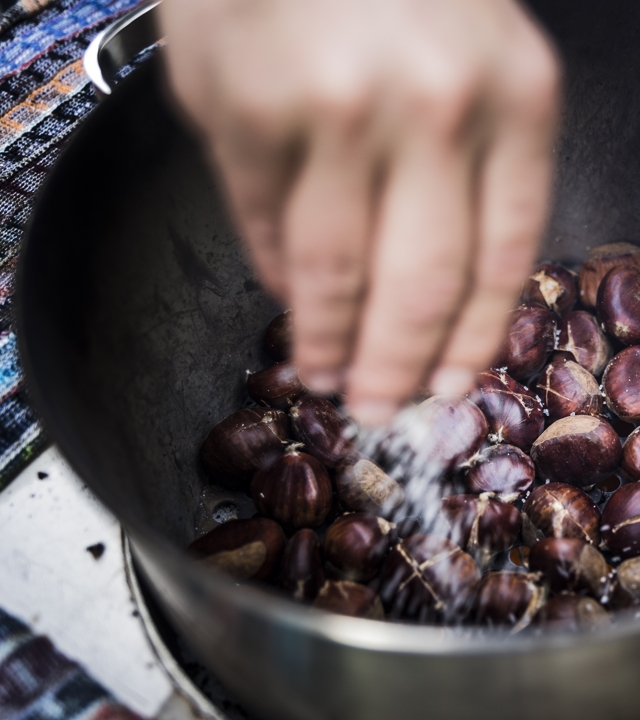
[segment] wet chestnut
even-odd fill
[[[352,458],[337,468],[334,480],[336,491],[339,499],[344,508],[351,511],[360,511],[386,514],[402,503],[404,496],[404,492],[401,485],[384,472],[375,462],[361,456]]]
[[[543,369],[538,379],[536,388],[542,401],[549,413],[549,419],[553,421],[573,415],[598,415],[602,412],[603,404],[603,399],[598,383],[593,375],[576,362],[559,359],[551,362]]]
[[[489,492],[495,497],[506,502],[513,502],[523,495],[533,484],[535,477],[535,468],[531,459],[521,450],[514,446],[501,444],[487,447],[471,459],[468,464],[468,469],[464,476],[464,483],[468,491],[479,494]]]
[[[623,350],[612,358],[604,372],[602,381],[607,407],[621,419],[630,422],[640,421],[640,346],[633,346]]]
[[[354,433],[347,419],[339,413],[334,404],[325,398],[308,395],[291,408],[290,413],[293,432],[296,439],[304,444],[305,451],[314,456],[329,468],[333,468],[348,455],[352,452],[354,441]]]
[[[507,336],[493,366],[505,369],[512,377],[519,381],[524,382],[541,370],[545,364],[549,355],[554,349],[556,337],[556,316],[551,310],[538,306],[524,304],[512,311]]]
[[[538,476],[542,479],[568,483],[587,488],[618,470],[622,456],[620,439],[609,423],[597,417],[576,415],[559,419],[550,426],[545,431],[534,443],[531,450],[531,457],[535,464]]]
[[[293,317],[291,309],[286,311],[275,317],[269,324],[266,331],[264,339],[264,346],[266,351],[274,360],[279,361],[286,360],[291,357],[293,336]]]
[[[596,546],[600,543],[600,511],[588,495],[577,487],[563,483],[552,482],[535,488],[527,499],[522,510],[522,530],[523,538],[527,545],[532,546],[544,537],[577,538]]]
[[[623,446],[621,468],[622,473],[625,478],[632,481],[640,481],[640,428],[636,428],[627,438]]]
[[[571,312],[559,321],[558,328],[558,334],[557,351],[569,353],[574,360],[594,376],[600,376],[613,354],[612,344],[602,330],[595,316],[588,312],[579,310]]]
[[[472,609],[472,615],[479,624],[490,626],[510,626],[512,633],[519,632],[529,625],[546,600],[546,592],[539,573],[530,573],[503,571],[485,573],[482,577]]]
[[[612,268],[622,265],[640,267],[640,248],[630,243],[621,242],[602,245],[591,250],[588,254],[580,269],[578,282],[579,296],[583,305],[588,309],[592,309],[596,307],[598,289],[602,279]]]
[[[345,514],[333,522],[326,531],[323,541],[323,554],[329,570],[342,579],[358,582],[366,582],[376,574],[389,548],[392,525],[385,520],[369,513],[358,512]]]
[[[317,459],[306,453],[300,452],[294,444],[269,467],[257,472],[251,482],[251,495],[258,512],[277,521],[283,525],[290,528],[316,527],[324,521],[332,507],[333,493],[330,479],[327,471]]]
[[[551,631],[578,632],[587,632],[605,628],[611,625],[609,614],[595,599],[573,594],[563,594],[550,598],[535,617],[535,624]]]
[[[576,275],[560,265],[553,263],[540,263],[524,283],[521,300],[525,303],[536,303],[546,307],[560,315],[564,315],[572,309],[577,299]]]
[[[248,371],[246,385],[249,396],[258,403],[283,410],[287,410],[304,395],[309,391],[301,382],[297,370],[291,361],[282,361],[264,370],[251,373]]]
[[[189,547],[190,553],[197,558],[201,565],[227,573],[237,580],[265,580],[271,575],[281,558],[285,545],[285,538],[282,528],[274,521],[264,518],[252,518],[230,520],[195,540]]]
[[[370,587],[349,581],[334,581],[328,580],[321,588],[313,604],[316,608],[345,615],[380,620],[384,619],[384,611],[378,595]]]
[[[623,609],[640,606],[640,557],[636,557],[623,561],[617,568],[611,596],[611,606],[616,609]]]
[[[234,489],[245,489],[255,471],[268,464],[277,456],[283,452],[283,444],[290,435],[289,420],[285,413],[274,409],[257,407],[240,410],[227,417],[215,425],[210,431],[201,447],[200,454],[203,464],[215,481]]]
[[[576,538],[559,538],[554,537],[542,539],[531,548],[529,559],[529,570],[543,573],[552,593],[571,592],[589,594],[600,601],[607,589],[608,566],[604,556],[592,545]]]
[[[314,599],[325,581],[325,577],[319,539],[316,533],[310,529],[304,528],[297,531],[288,542],[283,555],[278,576],[278,586],[294,599],[300,601]]]
[[[630,483],[619,488],[611,497],[603,510],[600,529],[603,547],[609,550],[614,558],[626,559],[640,555],[640,483]]]
[[[634,266],[618,266],[609,271],[602,280],[597,294],[597,313],[598,319],[610,336],[627,346],[640,344],[640,269]]]

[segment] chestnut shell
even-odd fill
[[[305,451],[312,455],[322,462],[326,467],[333,468],[352,452],[354,443],[348,420],[340,414],[332,402],[324,398],[309,395],[305,397],[292,407],[290,413],[292,427],[295,438],[304,444]]]
[[[573,594],[562,594],[549,599],[536,615],[535,624],[553,632],[561,631],[568,632],[587,632],[607,628],[611,623],[609,615],[603,607],[592,598]]]
[[[594,376],[600,376],[613,354],[612,344],[602,330],[595,316],[585,311],[572,311],[562,318],[558,326],[558,335],[557,350],[569,353],[573,359]]]
[[[334,581],[328,580],[321,588],[313,604],[316,608],[345,615],[380,620],[384,619],[384,611],[379,598],[371,588],[351,581]]]
[[[283,555],[278,576],[278,586],[298,601],[311,600],[315,597],[325,581],[325,577],[319,539],[316,533],[310,529],[304,528],[297,531],[288,542]]]
[[[633,266],[618,266],[609,271],[602,280],[597,294],[597,317],[610,336],[627,346],[640,344],[640,269]]]
[[[640,483],[630,483],[619,488],[611,497],[603,510],[600,528],[603,546],[607,548],[614,557],[625,559],[640,556]]]
[[[560,315],[564,315],[572,309],[577,299],[576,275],[560,265],[547,262],[538,265],[524,283],[521,300],[525,303],[536,303],[548,308]]]
[[[632,265],[640,268],[640,248],[630,243],[624,242],[618,242],[603,245],[593,248],[588,254],[581,267],[578,280],[579,296],[583,305],[588,309],[592,309],[596,307],[598,289],[601,281],[612,268],[621,265]]]
[[[640,556],[624,560],[617,568],[611,598],[611,605],[616,609],[623,609],[640,606]]]
[[[334,480],[336,491],[339,499],[344,508],[351,511],[358,511],[387,514],[403,502],[404,492],[402,486],[387,474],[374,462],[362,456],[355,456],[337,468]]]
[[[275,364],[263,370],[247,374],[247,391],[250,397],[258,403],[279,409],[286,410],[309,391],[301,381],[296,368],[291,361],[286,360]]]
[[[479,624],[491,626],[508,626],[512,628],[512,633],[520,631],[529,625],[546,599],[545,589],[540,583],[540,575],[532,573],[498,571],[485,573],[482,577],[473,606],[472,613],[475,619]]]
[[[621,470],[624,477],[630,481],[640,481],[640,428],[636,428],[627,438],[623,445],[622,454]]]
[[[289,359],[292,353],[293,335],[293,315],[291,310],[287,310],[274,318],[269,324],[265,333],[264,342],[265,351],[276,361],[280,361]]]
[[[531,459],[521,450],[514,446],[504,444],[487,447],[470,460],[468,469],[464,477],[464,482],[468,491],[478,494],[488,492],[499,499],[508,502],[513,502],[525,493],[533,484],[535,477],[535,467]]]
[[[606,403],[609,409],[617,415],[620,419],[631,422],[640,421],[640,346],[634,346],[625,349],[614,356],[605,369],[602,380]]]
[[[536,388],[543,403],[548,410],[551,422],[572,415],[598,415],[602,412],[603,404],[603,399],[598,383],[593,375],[576,362],[559,359],[551,362],[543,370],[538,379]]]

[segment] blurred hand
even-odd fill
[[[294,358],[304,382],[319,393],[344,388],[352,414],[366,424],[383,424],[426,383],[433,393],[462,394],[473,386],[475,373],[491,364],[506,329],[507,315],[534,260],[545,219],[551,176],[551,152],[557,113],[559,76],[555,56],[546,38],[514,0],[167,0],[160,6],[168,43],[169,73],[175,93],[202,134],[224,179],[238,225],[266,287],[295,314]]]

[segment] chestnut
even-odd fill
[[[535,477],[535,468],[531,459],[521,450],[513,445],[499,445],[489,446],[471,458],[464,479],[464,484],[470,492],[478,494],[488,492],[499,499],[508,502],[513,502],[523,495],[533,484]]]
[[[296,439],[304,444],[306,452],[312,455],[322,462],[326,467],[333,468],[353,450],[355,434],[346,418],[340,414],[332,402],[324,398],[309,395],[305,397],[292,407],[290,411],[293,432]]]
[[[282,361],[264,370],[251,373],[247,372],[247,390],[250,397],[258,403],[283,410],[287,409],[309,391],[302,383],[297,370],[291,361]]]
[[[640,606],[640,557],[634,557],[624,561],[617,567],[611,597],[611,606],[615,609],[623,609]]]
[[[611,552],[615,559],[624,559],[640,556],[640,483],[630,483],[619,488],[611,497],[603,510],[600,529],[602,538],[602,545]]]
[[[541,626],[546,630],[572,632],[589,632],[609,627],[611,623],[610,617],[606,610],[594,599],[574,594],[563,594],[550,598],[547,602],[539,611],[535,619],[535,625]]]
[[[544,537],[576,538],[597,546],[600,540],[599,526],[600,522],[600,511],[588,495],[577,487],[563,483],[550,482],[534,489],[522,508],[522,532],[525,543],[531,547]]]
[[[503,370],[487,370],[478,375],[477,386],[469,397],[482,411],[488,423],[488,440],[492,443],[505,443],[513,445],[528,453],[535,439],[544,431],[545,419],[541,402],[534,394],[511,377]]]
[[[609,271],[602,280],[597,294],[597,316],[603,327],[611,336],[623,344],[628,346],[640,344],[640,269],[634,266],[618,266]]]
[[[619,242],[599,246],[591,250],[588,254],[580,269],[578,282],[579,294],[582,304],[590,310],[596,307],[598,289],[602,279],[612,268],[622,265],[640,267],[640,248],[630,243],[624,242]]]
[[[278,586],[294,599],[300,601],[314,599],[325,581],[325,576],[320,548],[320,542],[316,533],[312,529],[304,528],[299,530],[291,537],[284,551],[278,576]]]
[[[619,437],[608,423],[600,418],[582,415],[560,418],[547,428],[543,434],[533,443],[531,454],[539,477],[544,480],[565,482],[582,487],[589,487],[610,475],[618,469],[622,456],[622,450]]]
[[[381,620],[384,619],[384,611],[378,595],[370,587],[349,581],[334,581],[328,580],[321,588],[313,604],[315,608],[350,616]]]
[[[493,366],[503,368],[516,380],[523,382],[539,372],[545,364],[550,353],[554,350],[556,337],[556,316],[551,310],[540,306],[524,304],[512,311],[507,336]]]
[[[331,482],[327,471],[321,463],[311,455],[299,451],[297,445],[293,445],[269,467],[258,471],[251,480],[251,495],[258,512],[277,521],[283,525],[290,528],[316,527],[324,521],[332,507],[333,496]]]
[[[631,481],[640,481],[640,428],[636,428],[627,438],[623,445],[622,454],[621,471],[624,477]]]
[[[256,407],[239,410],[216,424],[210,431],[201,447],[200,455],[205,468],[213,477],[215,481],[234,489],[247,489],[249,480],[255,471],[268,464],[278,455],[283,452],[283,444],[290,433],[289,420],[284,412],[267,408]]]
[[[605,369],[602,380],[605,398],[608,408],[624,421],[633,422],[640,421],[640,346],[626,348],[613,357]]]
[[[585,311],[578,310],[571,312],[559,321],[557,351],[569,353],[574,360],[594,376],[600,376],[613,354],[612,344],[602,330],[595,316]]]
[[[196,539],[189,547],[190,553],[196,557],[201,565],[225,572],[238,581],[249,580],[265,580],[271,575],[278,563],[285,547],[285,537],[282,528],[275,522],[269,519],[256,517],[256,518],[231,520],[215,528],[208,533]]]
[[[439,619],[448,622],[459,620],[463,617],[473,597],[480,578],[479,570],[473,558],[452,541],[435,535],[417,534],[402,540],[389,552],[381,568],[379,590],[381,599],[393,617],[415,618],[422,622],[432,619]]]
[[[594,376],[574,361],[556,360],[548,364],[541,373],[538,379],[536,387],[545,406],[548,410],[550,421],[573,415],[598,415],[602,412],[603,400],[599,386]]]
[[[529,625],[546,600],[546,592],[544,586],[540,584],[541,577],[539,573],[531,573],[504,571],[487,572],[482,577],[472,609],[472,615],[479,624],[491,626],[510,626],[512,634],[521,631]]]
[[[364,457],[354,457],[338,467],[334,480],[337,494],[340,501],[344,508],[351,511],[360,511],[386,514],[402,503],[405,495],[401,485],[384,472],[376,463]]]
[[[376,574],[389,548],[392,525],[385,520],[369,513],[358,512],[345,514],[333,522],[326,531],[323,541],[323,554],[328,567],[333,573],[342,579],[358,582],[366,582]]]
[[[551,309],[559,315],[564,315],[572,309],[577,299],[576,275],[558,264],[546,262],[537,266],[524,284],[522,294],[522,302],[527,303],[536,303]]]
[[[551,537],[542,539],[531,548],[529,559],[529,570],[543,573],[548,583],[551,592],[556,594],[567,591],[588,594],[600,600],[606,592],[607,587],[608,565],[602,554],[592,545],[580,539]]]
[[[293,336],[293,316],[291,310],[287,310],[274,318],[269,324],[265,333],[264,342],[265,349],[272,358],[277,361],[287,360],[291,357]]]

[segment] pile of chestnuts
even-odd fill
[[[416,459],[439,469],[431,516],[409,513],[406,500],[413,478],[398,472],[384,442],[373,453],[364,451],[354,427],[333,399],[315,396],[302,384],[290,357],[293,319],[290,310],[276,317],[267,328],[264,347],[276,364],[247,376],[247,394],[255,404],[242,408],[212,427],[199,453],[211,482],[250,494],[257,512],[253,518],[232,519],[193,541],[189,550],[199,564],[229,573],[236,581],[265,583],[293,600],[345,615],[393,621],[488,627],[512,632],[552,630],[592,631],[614,623],[624,609],[640,613],[640,248],[625,242],[595,247],[577,273],[549,261],[538,265],[524,284],[520,305],[512,312],[508,334],[492,368],[480,373],[469,397],[426,397],[415,410],[430,427],[430,442],[411,449]]]

